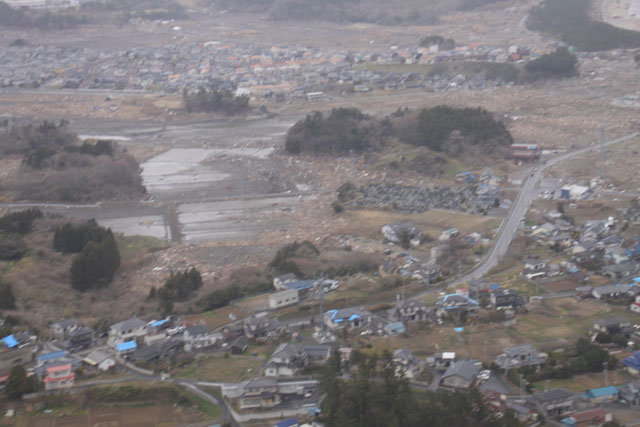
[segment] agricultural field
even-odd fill
[[[187,365],[176,368],[171,372],[172,376],[211,382],[238,382],[250,379],[259,374],[258,369],[260,365],[260,361],[257,357],[245,356],[230,356],[210,356],[199,359]]]
[[[167,427],[214,421],[221,419],[221,410],[198,396],[177,387],[169,385],[128,384],[121,386],[109,386],[92,388],[81,394],[61,394],[48,396],[44,398],[22,402],[15,406],[17,416],[8,423],[6,418],[0,419],[0,426],[9,425],[23,427],[44,427],[63,426],[76,427],[92,426]]]

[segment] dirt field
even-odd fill
[[[259,359],[249,356],[230,356],[227,358],[219,356],[210,356],[195,361],[187,366],[175,369],[171,372],[172,376],[197,379],[201,381],[224,382],[238,382],[250,379],[261,374],[257,370],[260,363]]]
[[[84,413],[79,415],[60,417],[48,416],[24,418],[19,418],[14,426],[21,427],[55,427],[59,426],[72,427],[100,427],[104,426],[117,427],[160,427],[179,426],[204,420],[201,414],[196,410],[170,406],[148,406],[137,408],[117,408],[89,409]]]
[[[450,228],[458,228],[462,234],[474,232],[485,232],[492,231],[499,227],[501,219],[488,216],[480,216],[448,211],[432,210],[417,214],[404,214],[396,212],[362,209],[348,210],[344,217],[346,224],[344,228],[345,232],[366,238],[380,240],[381,236],[380,230],[383,225],[398,221],[413,221],[424,234],[436,240],[443,230]]]

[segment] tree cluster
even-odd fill
[[[317,257],[321,252],[309,241],[297,242],[286,245],[280,248],[269,265],[271,268],[275,269],[278,274],[293,273],[300,276],[301,272],[299,268],[292,259],[296,258]]]
[[[13,400],[20,400],[24,394],[36,392],[42,388],[42,385],[36,375],[27,376],[25,368],[21,365],[16,365],[11,370],[5,384],[5,393],[8,399]]]
[[[433,45],[437,45],[439,49],[444,50],[451,50],[455,48],[455,40],[451,38],[445,38],[441,36],[437,35],[432,35],[424,37],[420,40],[420,46],[425,47],[429,47]]]
[[[356,351],[353,355],[351,363],[353,373],[350,380],[340,380],[342,369],[339,353],[333,353],[321,379],[321,387],[326,396],[322,403],[322,417],[327,427],[342,426],[395,426],[399,427],[426,426],[449,426],[453,427],[480,426],[504,427],[521,425],[511,413],[501,417],[488,407],[479,391],[473,389],[467,392],[435,392],[416,393],[410,388],[407,380],[396,375],[396,370],[390,353],[386,350],[380,358],[376,355],[368,356]]]
[[[536,80],[546,78],[557,78],[570,77],[578,75],[578,71],[577,67],[578,63],[577,57],[573,54],[565,47],[559,47],[552,53],[543,55],[535,60],[529,62],[524,66],[527,73],[527,79],[532,80]]]
[[[538,370],[534,367],[523,367],[509,372],[510,379],[515,383],[519,385],[519,377],[521,373],[529,384],[539,381],[549,379],[566,379],[580,374],[598,372],[603,372],[605,362],[609,369],[615,369],[618,365],[618,359],[614,356],[610,355],[607,351],[592,343],[587,338],[580,338],[571,350],[566,354],[551,354],[550,359],[542,369]]]
[[[66,252],[76,252],[78,242],[84,242],[80,251],[73,259],[70,270],[71,282],[73,288],[79,291],[85,291],[103,287],[111,282],[115,273],[120,266],[120,257],[116,241],[110,229],[99,228],[96,223],[89,222],[88,224],[79,226],[74,230],[74,226],[64,226],[56,229],[57,241],[54,235],[54,248],[57,242],[59,250]]]
[[[272,20],[314,21],[319,20],[337,22],[369,22],[386,25],[394,25],[402,23],[429,24],[435,23],[440,15],[457,10],[470,9],[492,3],[497,0],[433,0],[427,3],[419,0],[275,0],[213,0],[213,2],[220,5],[226,9],[245,12],[250,11],[267,13]]]
[[[10,310],[16,308],[15,303],[16,301],[11,284],[5,282],[0,279],[0,309]]]
[[[75,27],[80,24],[90,23],[89,17],[71,14],[55,13],[48,11],[35,11],[22,8],[18,9],[13,8],[6,3],[0,1],[0,27],[10,27],[28,29],[42,29],[46,30],[55,29],[66,29]]]
[[[249,96],[236,96],[229,90],[207,89],[201,86],[196,93],[189,93],[186,89],[183,93],[183,101],[186,109],[189,113],[194,112],[209,112],[222,113],[229,116],[241,114],[247,111],[249,107]]]
[[[171,313],[173,309],[173,303],[186,300],[191,294],[202,286],[202,278],[198,270],[194,268],[189,269],[175,274],[172,273],[163,286],[156,293],[153,287],[150,293],[150,297],[156,294],[160,299],[160,307],[165,314]]]
[[[94,219],[81,224],[75,224],[67,223],[61,226],[56,227],[54,234],[53,250],[64,253],[79,253],[90,242],[100,242],[107,238],[110,233],[108,229],[99,226]]]
[[[212,310],[227,306],[234,300],[261,293],[272,290],[272,284],[267,281],[260,281],[243,285],[234,284],[226,288],[216,290],[200,298],[196,303],[197,307],[204,311]]]
[[[287,132],[285,149],[291,154],[307,153],[345,154],[352,150],[359,152],[379,146],[382,142],[383,137],[389,133],[388,125],[362,113],[358,108],[338,108],[332,110],[326,118],[321,112],[311,112],[305,119],[298,122]]]
[[[512,136],[503,123],[494,119],[493,115],[488,111],[481,108],[457,108],[441,105],[431,108],[422,110],[413,118],[405,119],[398,124],[394,125],[394,131],[403,141],[413,145],[424,146],[434,151],[443,152],[453,157],[458,157],[466,151],[471,146],[476,146],[486,153],[490,153],[499,148],[511,145],[513,141]]]
[[[36,208],[30,208],[26,210],[9,213],[0,218],[0,232],[20,234],[23,235],[28,233],[31,231],[33,222],[38,218],[42,217],[42,212]]]
[[[57,125],[51,122],[45,121],[38,125],[31,124],[23,126],[6,124],[6,131],[0,134],[0,154],[23,154],[23,165],[19,171],[8,176],[3,183],[3,188],[12,190],[18,198],[30,200],[64,201],[73,202],[137,196],[145,192],[140,176],[137,162],[109,141],[85,142],[81,143],[76,135],[69,131],[67,122],[63,120]]]
[[[583,0],[544,0],[541,4],[531,10],[527,23],[528,28],[539,31],[553,34],[559,36],[562,41],[583,51],[598,51],[616,49],[626,49],[640,47],[640,32],[622,29],[600,21],[593,20],[589,14],[590,2]]]
[[[23,211],[14,212],[7,214],[0,218],[0,260],[19,260],[27,253],[28,247],[24,241],[23,236],[32,230],[33,221],[42,216],[42,212],[34,207]]]

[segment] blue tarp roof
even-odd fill
[[[300,281],[290,282],[282,285],[289,289],[294,289],[301,290],[311,288],[316,281],[317,280],[302,280]]]
[[[281,421],[275,424],[274,423],[274,427],[289,427],[298,425],[298,422],[296,418],[291,418],[293,419],[289,419]]]
[[[402,333],[406,331],[406,329],[405,325],[401,322],[394,322],[386,325],[385,328],[392,331],[399,333]]]
[[[56,352],[52,352],[44,354],[39,355],[37,359],[41,362],[44,362],[67,356],[65,351],[58,351]]]
[[[633,282],[640,283],[640,277],[635,277],[637,278],[633,278]]]
[[[163,319],[165,320],[154,321],[150,323],[150,326],[155,327],[160,326],[168,322],[170,320],[166,319]]]
[[[11,348],[16,346],[19,344],[18,342],[13,335],[9,335],[3,338],[2,337],[2,341],[7,347]]]
[[[618,391],[617,387],[613,386],[609,386],[607,387],[595,388],[587,391],[584,396],[588,399],[591,398],[595,398],[608,396],[617,395],[619,391]]]
[[[624,365],[636,370],[640,370],[640,351],[636,351],[632,356],[627,357],[622,360],[622,362]]]
[[[126,341],[128,342],[124,342],[117,345],[117,350],[120,352],[125,351],[132,350],[137,348],[137,345],[135,341]]]
[[[454,331],[459,332],[463,332],[464,330],[464,328],[462,327],[458,327],[454,328]]]

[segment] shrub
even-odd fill
[[[84,291],[105,286],[112,281],[114,275],[120,265],[120,258],[116,242],[110,230],[108,230],[108,233],[102,241],[90,241],[85,245],[80,253],[73,258],[70,272],[71,276],[71,283],[74,289],[80,291]]]
[[[32,225],[35,219],[42,217],[42,212],[36,208],[31,208],[26,210],[9,213],[0,218],[0,230],[7,233],[28,234],[32,229]]]
[[[188,112],[220,112],[229,115],[235,115],[245,112],[249,107],[249,96],[235,96],[230,90],[225,90],[207,89],[201,86],[196,93],[190,94],[185,90],[183,93],[183,99],[185,107]]]
[[[570,77],[578,74],[577,67],[578,61],[575,55],[569,52],[566,47],[559,47],[552,53],[543,55],[538,59],[531,61],[526,64],[525,69],[528,73],[528,79],[533,80],[551,77]]]
[[[202,286],[202,279],[200,273],[194,268],[189,268],[191,269],[176,274],[172,274],[170,278],[168,278],[164,285],[158,292],[159,297],[163,300],[168,300],[173,302],[178,301],[184,301],[190,294],[198,289]]]
[[[340,201],[336,200],[337,201],[333,201],[331,206],[336,214],[342,213],[344,211],[344,207]]]
[[[11,284],[4,282],[0,281],[0,309],[11,310],[16,308],[15,302],[15,298]]]
[[[351,150],[358,152],[374,147],[382,142],[384,130],[380,123],[369,116],[364,114],[358,108],[338,108],[332,110],[326,118],[321,112],[312,112],[303,120],[296,123],[287,133],[285,148],[289,153],[296,154],[306,152],[331,154],[347,153]]]
[[[81,251],[88,242],[100,242],[108,236],[109,230],[98,225],[94,219],[80,225],[75,225],[68,223],[57,227],[54,233],[53,249],[59,252],[68,253],[77,253]]]
[[[8,233],[0,232],[0,259],[5,260],[19,260],[27,253],[28,249],[20,234],[12,234]]]

